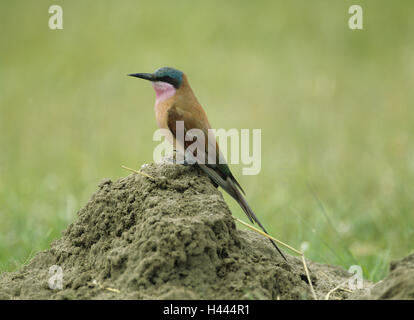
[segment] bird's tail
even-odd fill
[[[227,179],[237,195],[236,201],[237,201],[245,213],[249,218],[252,222],[256,222],[265,233],[268,234],[268,233],[255,214],[241,193],[237,188],[231,178],[227,178]],[[287,259],[280,249],[272,239],[269,239],[272,244],[287,263]]]
[[[252,223],[257,223],[262,230],[267,234],[268,233],[250,207],[237,186],[239,185],[235,179],[229,176],[224,180],[214,169],[200,163],[200,168],[218,185],[220,186],[230,195],[236,200]],[[272,244],[279,253],[284,259],[287,263],[287,259],[285,256],[273,240],[269,239]]]

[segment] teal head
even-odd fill
[[[162,82],[167,83],[171,85],[176,89],[177,89],[181,86],[183,79],[183,72],[180,71],[176,69],[169,67],[163,67],[158,69],[153,73],[141,73],[129,74],[129,76],[137,77],[143,79],[148,80],[152,82]]]

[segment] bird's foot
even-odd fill
[[[163,158],[163,162],[173,164],[179,164],[187,166],[195,165],[194,161],[187,161],[185,155],[180,152],[178,152],[175,150],[174,149],[174,153]]]

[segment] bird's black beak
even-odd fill
[[[153,74],[149,73],[137,73],[133,74],[128,74],[128,76],[136,77],[139,78],[151,81],[155,81],[155,78]]]

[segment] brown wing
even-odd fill
[[[208,130],[210,126],[207,120],[200,115],[192,113],[188,111],[180,109],[177,105],[173,105],[167,112],[167,123],[168,127],[175,138],[178,144],[186,150],[195,141],[185,141],[185,136],[188,131],[192,129],[200,129],[204,135],[204,148],[205,156],[202,151],[201,154],[197,154],[198,150],[194,150],[193,156],[196,158],[197,163],[203,164],[212,169],[225,180],[226,180],[229,176],[244,194],[244,191],[231,172],[230,169],[226,163],[221,163],[219,160],[224,158],[219,149],[215,136],[210,133],[209,135]],[[177,121],[184,121],[184,131],[180,136],[177,126]],[[211,153],[212,148],[215,148],[215,152]],[[216,182],[223,187],[222,183]]]
[[[185,137],[188,131],[195,129],[200,130],[203,135],[204,143],[204,147],[200,146],[208,157],[209,132],[208,134],[209,125],[204,119],[200,119],[195,115],[188,111],[182,109],[175,105],[173,105],[167,112],[167,125],[169,129],[175,138],[178,144],[186,150],[191,145],[196,141],[196,139],[192,140],[186,141]],[[184,127],[182,132],[180,134],[180,129],[178,126],[180,125],[179,121],[182,121]],[[216,146],[216,141],[214,135],[212,138],[210,135],[210,143],[214,143]],[[196,150],[194,156],[197,157]],[[199,141],[197,137],[197,142],[201,142],[201,140]],[[198,156],[204,156],[199,154]],[[205,159],[207,162],[207,156]]]

